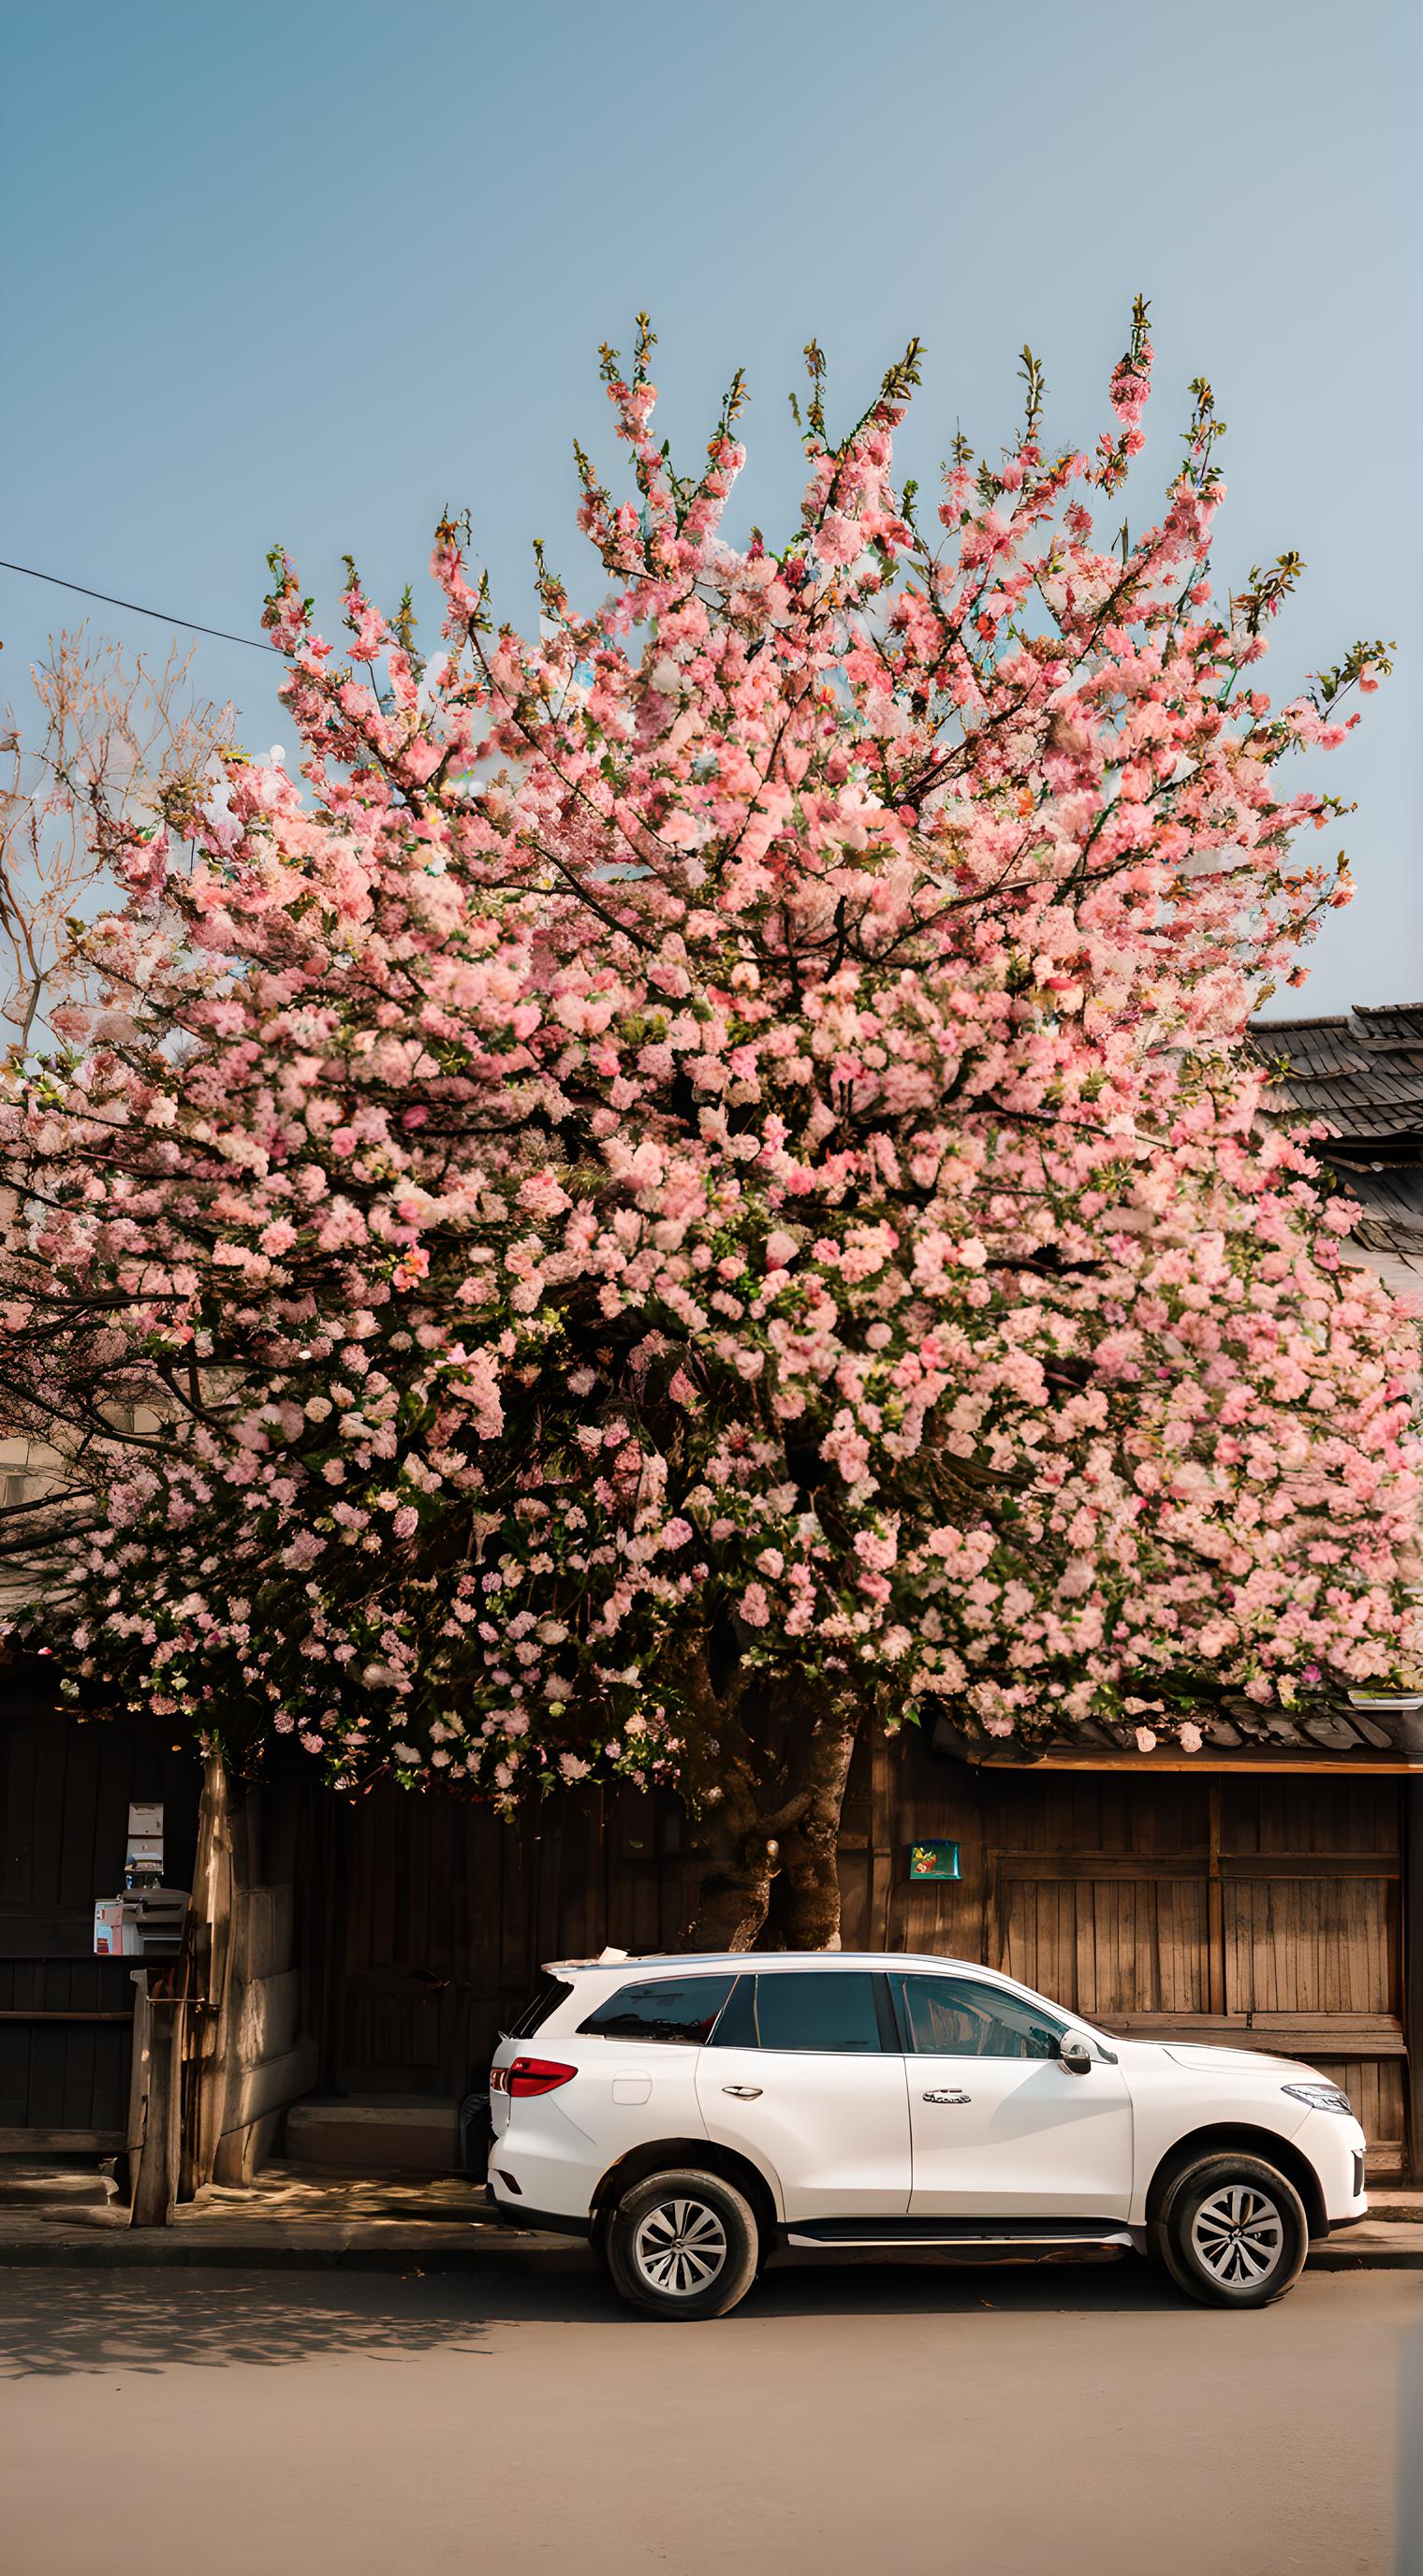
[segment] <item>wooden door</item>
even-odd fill
[[[1102,2023],[1128,2015],[1171,2021],[1208,2014],[1213,2006],[1208,1875],[1209,1811],[1206,1783],[1164,1776],[1154,1781],[1119,1775],[1061,1775],[1029,1783],[1004,1782],[996,1794],[987,1896],[989,1955],[1007,1972]]]
[[[410,1793],[391,1787],[351,1801],[327,1798],[319,1810],[325,1852],[306,1851],[301,1865],[309,1886],[322,1885],[315,1944],[308,1933],[308,1973],[323,1993],[323,2079],[345,2094],[456,2100],[484,2079],[497,2033],[529,1997],[543,1959],[595,1955],[608,1943],[634,1952],[677,1946],[683,1924],[680,1819],[672,1799],[624,1790],[557,1794],[510,1824],[469,1796]]]
[[[1370,2170],[1398,2173],[1405,2163],[1406,2053],[1402,2020],[1401,1795],[1395,1779],[1250,1776],[1224,1780],[1220,1793],[1220,1908],[1226,2013],[1233,2021],[1243,2014],[1254,2042],[1305,2057],[1348,2091],[1369,2140]]]
[[[1402,2016],[1401,1783],[1393,1778],[1288,1774],[1002,1771],[936,1759],[921,1740],[906,1739],[869,1801],[862,1845],[846,1854],[847,1936],[886,1946],[982,1959],[1122,2035],[1258,2046],[1314,2063],[1350,2092],[1366,2132],[1373,2173],[1399,2172],[1405,2161],[1407,2063]],[[959,1842],[962,1877],[940,1887],[906,1880],[910,1844],[938,1836]]]

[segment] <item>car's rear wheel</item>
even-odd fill
[[[756,2275],[760,2252],[757,2222],[748,2202],[737,2188],[716,2174],[694,2169],[675,2169],[649,2176],[629,2188],[617,2202],[606,2230],[604,2255],[611,2278],[624,2300],[645,2315],[688,2320],[724,2315],[744,2297]]]
[[[1265,2160],[1225,2151],[1202,2157],[1182,2170],[1171,2185],[1152,2232],[1154,2246],[1179,2286],[1198,2301],[1227,2307],[1258,2308],[1282,2296],[1299,2276],[1308,2252],[1308,2225],[1304,2207],[1292,2182]]]

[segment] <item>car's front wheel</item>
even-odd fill
[[[723,2315],[739,2303],[755,2279],[760,2252],[757,2219],[743,2194],[720,2176],[696,2169],[675,2169],[644,2178],[621,2195],[607,2225],[603,2252],[612,2281],[624,2300],[643,2314],[688,2321]]]
[[[1202,2157],[1182,2170],[1171,2185],[1152,2232],[1154,2246],[1177,2284],[1196,2300],[1222,2306],[1255,2309],[1273,2301],[1290,2288],[1303,2267],[1308,2251],[1308,2225],[1304,2207],[1292,2183],[1268,2162],[1243,2154],[1220,2152]]]

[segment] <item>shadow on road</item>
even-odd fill
[[[0,2275],[0,2380],[81,2373],[120,2375],[156,2373],[176,2366],[283,2365],[350,2353],[384,2361],[430,2351],[433,2339],[472,2345],[482,2322],[456,2280],[438,2285],[445,2294],[433,2316],[431,2301],[408,2295],[431,2287],[422,2281],[270,2272],[14,2271]]]
[[[152,2374],[172,2367],[276,2366],[350,2356],[386,2364],[444,2349],[478,2357],[488,2327],[526,2323],[623,2326],[630,2335],[646,2335],[650,2327],[621,2306],[590,2257],[573,2253],[469,2274],[143,2271],[12,2271],[0,2274],[0,2379],[78,2374]],[[1144,2313],[1186,2305],[1163,2277],[1143,2264],[1018,2270],[796,2259],[774,2264],[734,2316],[695,2331],[724,2335],[753,2331],[760,2320],[981,2316],[986,2310],[1025,2314]]]
[[[780,2258],[763,2278],[741,2315],[814,2316],[875,2316],[974,2313],[986,2308],[1025,2313],[1093,2314],[1181,2309],[1190,2305],[1156,2266],[1134,2259],[1119,2262],[1016,2265],[967,2264],[950,2260],[841,2258],[830,2262],[808,2256]]]

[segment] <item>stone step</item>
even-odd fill
[[[0,2207],[33,2209],[105,2206],[115,2194],[115,2185],[100,2169],[97,2161],[85,2164],[6,2154],[0,2157]]]
[[[306,2096],[287,2113],[285,2155],[291,2161],[371,2174],[389,2170],[452,2173],[458,2163],[458,2113],[449,2100],[402,2096],[332,2097]]]

